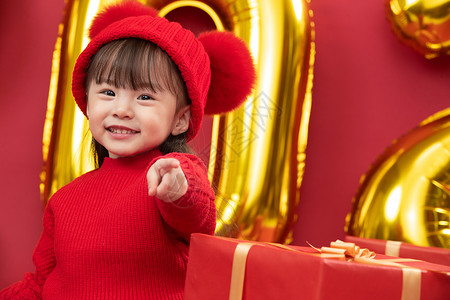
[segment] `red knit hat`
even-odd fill
[[[112,41],[125,38],[137,38],[149,41],[157,45],[167,53],[179,68],[182,77],[186,85],[189,98],[191,102],[191,122],[188,130],[187,141],[195,137],[201,125],[203,114],[218,114],[230,111],[238,107],[251,92],[256,77],[252,57],[244,42],[229,32],[214,31],[202,34],[197,39],[192,32],[184,28],[179,24],[157,16],[157,10],[133,1],[127,1],[109,7],[95,17],[89,31],[91,41],[85,49],[79,56],[74,67],[72,83],[72,92],[75,100],[82,112],[86,115],[86,92],[85,88],[86,70],[92,58],[102,46]]]

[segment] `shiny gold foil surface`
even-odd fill
[[[433,58],[442,55],[450,55],[450,0],[386,0],[386,9],[387,17],[391,24],[393,29],[397,36],[402,42],[411,47],[427,58]]]
[[[257,66],[258,80],[254,93],[241,108],[229,114],[216,118],[214,124],[209,170],[212,183],[217,189],[216,202],[218,213],[217,234],[262,241],[289,242],[291,239],[292,227],[296,220],[295,209],[300,198],[299,190],[303,177],[311,100],[311,94],[314,58],[313,25],[310,21],[310,13],[305,2],[299,0],[261,1],[238,1],[229,1],[227,7],[232,18],[232,30],[247,42],[254,57]]]
[[[299,199],[299,190],[303,177],[310,110],[314,57],[314,25],[310,20],[312,14],[304,0],[214,0],[192,1],[149,0],[140,1],[159,10],[162,17],[175,9],[191,6],[204,10],[215,23],[217,29],[232,31],[246,42],[255,60],[258,76],[254,92],[240,109],[214,119],[210,153],[209,174],[211,182],[216,190],[216,202],[218,213],[216,234],[263,241],[290,242],[292,227],[296,220],[295,209]],[[87,121],[77,107],[71,94],[71,75],[77,56],[87,44],[86,32],[94,15],[106,5],[120,1],[94,0],[72,0],[67,3],[64,21],[60,26],[60,34],[55,48],[51,83],[43,142],[45,167],[41,175],[41,192],[45,202],[58,189],[80,175],[93,168],[89,152],[90,138]]]
[[[43,152],[44,166],[41,176],[41,195],[45,204],[52,194],[78,176],[92,169],[93,165],[90,158],[90,135],[87,121],[82,113],[77,107],[71,92],[72,71],[78,55],[87,44],[87,30],[93,17],[98,10],[109,1],[91,1],[73,0],[67,2],[62,23],[59,28],[59,34],[53,56],[52,71],[46,117],[43,136]]]
[[[346,228],[347,234],[367,238],[402,241],[417,245],[450,248],[450,108],[431,117],[423,122],[416,128],[401,137],[385,150],[362,178],[360,187],[354,199],[352,210],[348,215]]]

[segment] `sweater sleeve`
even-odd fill
[[[35,273],[26,273],[22,281],[17,282],[6,288],[0,291],[0,299],[16,300],[23,299],[31,300],[36,299],[42,299],[42,288],[47,277],[55,267],[56,261],[54,254],[53,242],[54,224],[54,217],[50,205],[48,205],[45,211],[43,221],[44,229],[39,241],[34,251],[33,257],[33,261],[36,267]]]
[[[203,162],[198,157],[189,154],[171,153],[164,156],[175,158],[179,161],[188,183],[188,190],[184,196],[173,202],[167,202],[157,199],[158,206],[161,214],[166,223],[174,229],[182,234],[188,240],[191,233],[197,233],[214,234],[216,222],[216,216],[215,197],[214,192],[210,185],[207,174],[207,170]]]

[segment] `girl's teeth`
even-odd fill
[[[136,132],[137,131],[128,130],[120,129],[110,128],[110,130],[112,133],[125,134],[131,134]]]

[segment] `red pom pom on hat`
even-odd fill
[[[89,38],[92,39],[100,33],[104,29],[113,23],[119,21],[128,17],[132,17],[148,15],[153,17],[158,16],[158,11],[151,7],[143,5],[141,3],[134,1],[125,1],[120,3],[109,6],[95,16],[93,20],[89,29]]]
[[[211,75],[211,83],[208,93],[207,102],[204,109],[205,114],[219,114],[231,111],[241,105],[250,94],[256,79],[255,70],[252,57],[244,41],[240,39],[230,32],[211,31],[200,35],[198,39],[203,45],[210,59]]]

